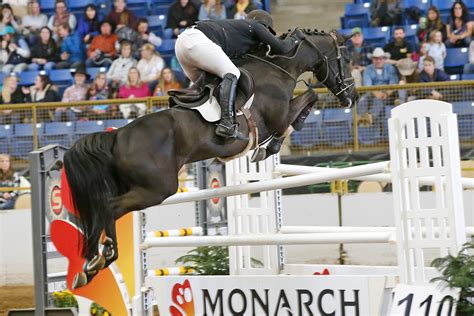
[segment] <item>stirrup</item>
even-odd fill
[[[216,128],[215,131],[216,135],[229,139],[235,139],[240,140],[249,141],[249,137],[246,136],[240,132],[239,132],[237,128],[238,124],[232,124],[229,126],[219,123],[218,123]]]

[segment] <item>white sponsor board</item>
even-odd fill
[[[382,276],[235,276],[179,276],[174,277],[148,277],[145,284],[153,287],[160,314],[167,315],[191,316],[196,315],[348,315],[379,315],[384,312],[380,310],[381,306],[385,306],[390,297],[391,289],[385,289],[387,277]]]

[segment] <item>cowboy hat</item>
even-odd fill
[[[77,68],[71,69],[71,72],[73,76],[77,74],[82,74],[86,76],[86,80],[88,80],[90,79],[90,75],[87,73],[86,68],[83,64],[81,64],[76,67]]]
[[[402,59],[401,59],[396,62],[396,66],[398,70],[402,76],[408,76],[412,75],[415,70],[416,70],[418,63],[413,61],[409,58],[404,58]]]
[[[382,48],[378,47],[376,48],[375,48],[373,52],[367,54],[368,58],[371,59],[375,57],[375,58],[379,58],[381,57],[386,59],[390,58],[390,53],[386,53]]]

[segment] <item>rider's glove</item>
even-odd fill
[[[296,29],[290,36],[295,43],[296,44],[300,42],[302,40],[306,38],[306,36],[302,30],[300,29]]]

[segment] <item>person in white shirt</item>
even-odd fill
[[[107,80],[110,81],[112,89],[118,91],[119,86],[127,82],[128,74],[130,68],[136,66],[137,62],[132,56],[132,44],[126,40],[122,40],[120,43],[120,57],[114,60],[106,75]]]
[[[138,69],[143,82],[147,83],[149,85],[150,91],[153,91],[157,84],[162,70],[165,66],[165,62],[164,61],[155,50],[155,48],[152,44],[148,43],[142,46],[140,50],[141,54],[141,58],[138,63],[137,66]]]
[[[440,31],[436,30],[430,33],[430,41],[428,45],[427,46],[427,55],[432,57],[435,61],[435,65],[436,69],[443,70],[444,70],[444,60],[446,56],[446,47],[442,40],[442,34]]]
[[[40,30],[48,24],[48,19],[46,15],[41,13],[40,4],[36,1],[35,1],[28,4],[29,14],[24,17],[22,22],[23,34],[26,36],[29,43],[31,46],[35,40],[39,39]]]

